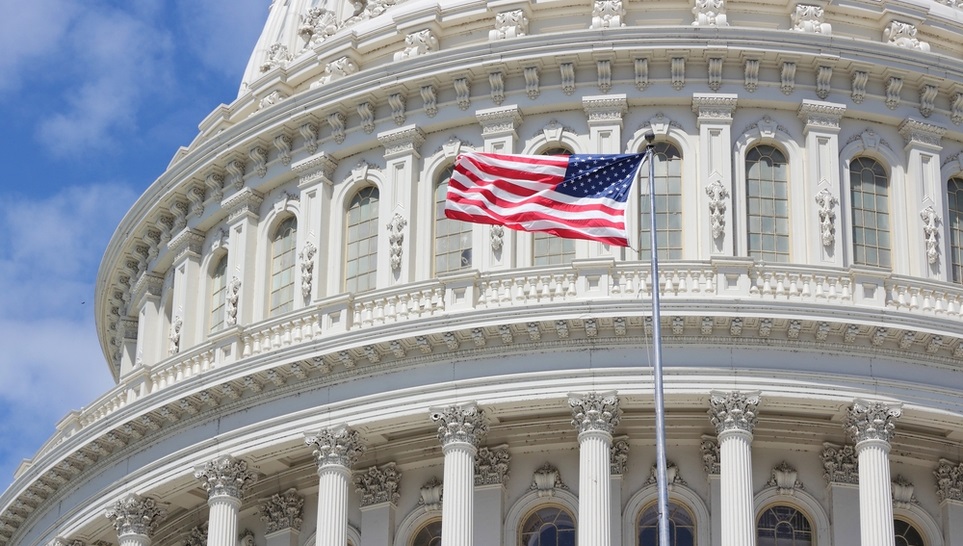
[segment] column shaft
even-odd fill
[[[119,546],[151,546],[151,540],[148,536],[137,534],[129,534],[127,535],[123,535],[118,537]]]
[[[611,546],[611,534],[610,517],[611,505],[609,453],[612,437],[611,433],[600,430],[590,430],[579,434],[579,486],[578,543],[582,546]]]
[[[883,440],[865,440],[857,445],[859,472],[859,493],[861,546],[895,546],[893,522],[892,489],[888,456],[889,450],[889,443]]]
[[[208,501],[209,509],[208,538],[207,546],[235,546],[237,539],[238,513],[241,503],[240,499],[225,495],[211,496]]]
[[[442,506],[442,546],[471,546],[473,541],[474,491],[474,458],[477,450],[473,444],[466,442],[448,442],[443,446],[444,460],[444,494]]]
[[[347,542],[347,514],[348,484],[350,476],[350,470],[344,466],[331,464],[319,468],[319,496],[316,541],[316,546],[345,546]]]
[[[752,484],[751,445],[752,434],[741,430],[730,430],[720,434],[719,439],[721,466],[720,479],[722,503],[720,508],[722,524],[721,529],[722,537],[721,546],[751,546],[755,544],[755,533]]]

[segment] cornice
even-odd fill
[[[249,188],[244,188],[226,199],[221,205],[222,209],[228,210],[228,221],[232,222],[242,217],[249,217],[255,219],[259,218],[259,208],[263,201],[263,195],[256,191]]]
[[[798,111],[798,116],[806,125],[806,131],[817,129],[823,131],[829,131],[838,133],[840,126],[840,121],[846,111],[846,106],[842,104],[823,102],[804,99]]]
[[[899,124],[898,131],[908,146],[917,145],[923,145],[927,147],[941,149],[941,140],[947,131],[944,127],[908,118]]]

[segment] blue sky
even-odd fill
[[[113,385],[94,330],[93,303],[95,277],[104,248],[119,220],[140,193],[162,172],[179,146],[191,143],[200,121],[219,104],[234,100],[244,68],[266,18],[271,0],[0,0],[0,112],[0,368],[0,491],[7,488],[21,459],[32,457],[70,410],[85,406]]]

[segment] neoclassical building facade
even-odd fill
[[[126,215],[105,252],[97,281],[96,316],[101,345],[117,386],[81,410],[69,413],[0,499],[0,546],[568,546],[654,546],[656,500],[651,296],[661,293],[672,539],[678,546],[946,546],[963,544],[963,7],[958,0],[849,0],[799,3],[763,0],[360,0],[274,0],[235,101],[215,109]],[[465,150],[536,154],[637,152],[654,132],[660,279],[654,284],[648,265],[648,189],[637,183],[628,208],[631,246],[622,248],[450,221],[443,216],[446,182],[455,156]]]

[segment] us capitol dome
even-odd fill
[[[946,546],[963,544],[963,6],[959,0],[693,0],[274,0],[234,102],[215,109],[125,216],[108,245],[97,277],[96,318],[100,343],[117,385],[82,410],[69,413],[0,499],[0,546],[645,546],[657,544],[651,291],[661,293],[671,539],[677,546]],[[643,151],[653,132],[661,281],[654,287],[649,267],[647,186],[635,184],[626,216],[632,244],[625,248],[448,220],[443,215],[446,185],[456,155],[468,151],[535,154],[624,153]]]

